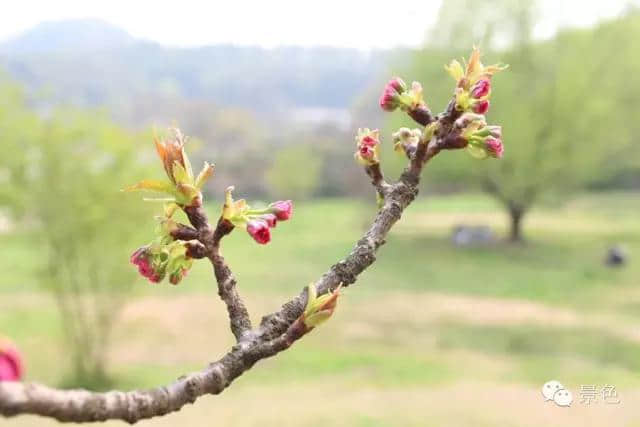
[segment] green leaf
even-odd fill
[[[162,181],[154,180],[147,179],[139,182],[122,190],[126,192],[139,191],[152,191],[171,195],[175,195],[175,188],[172,183]]]
[[[197,177],[195,181],[195,187],[200,190],[201,190],[203,186],[206,182],[212,175],[214,171],[214,165],[210,164],[206,161],[203,168],[200,172]]]

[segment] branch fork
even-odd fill
[[[237,281],[221,252],[222,239],[237,227],[253,217],[267,222],[276,218],[261,219],[260,215],[277,213],[283,221],[291,215],[291,201],[273,203],[267,210],[250,211],[243,200],[233,202],[229,188],[222,216],[213,228],[203,207],[200,189],[214,169],[208,163],[198,177],[194,177],[182,146],[185,137],[177,130],[174,143],[155,142],[171,182],[143,181],[130,189],[148,189],[168,193],[187,215],[190,225],[176,224],[170,232],[172,238],[186,243],[187,256],[194,259],[207,258],[212,265],[220,297],[226,306],[231,330],[237,342],[225,355],[202,370],[181,377],[169,385],[152,389],[126,392],[115,391],[96,393],[84,390],[61,390],[34,383],[0,382],[0,415],[8,417],[20,414],[35,414],[56,419],[62,422],[88,422],[118,419],[131,423],[176,411],[204,394],[218,394],[257,362],[285,350],[330,316],[335,308],[339,288],[345,288],[357,281],[358,275],[375,262],[378,249],[384,244],[388,233],[417,195],[422,170],[429,161],[443,150],[462,149],[472,145],[491,155],[493,148],[486,138],[496,138],[499,130],[473,120],[463,123],[458,121],[462,116],[488,99],[490,87],[485,81],[502,68],[495,66],[484,67],[479,61],[479,55],[475,49],[464,71],[456,60],[447,68],[458,82],[455,95],[444,112],[434,116],[423,101],[421,84],[415,83],[409,89],[401,79],[395,78],[388,83],[380,100],[381,107],[389,112],[399,107],[423,127],[419,141],[404,151],[409,163],[397,181],[390,183],[385,180],[378,154],[378,131],[360,130],[356,139],[357,145],[356,158],[362,164],[378,196],[379,208],[370,226],[346,257],[329,268],[318,280],[282,306],[279,311],[263,316],[259,326],[253,328],[248,311],[238,291]]]

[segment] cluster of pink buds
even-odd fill
[[[249,235],[259,244],[268,244],[271,240],[271,229],[276,227],[278,221],[287,221],[292,217],[293,211],[293,204],[291,200],[273,202],[264,209],[251,209],[243,198],[235,201],[232,196],[233,186],[226,189],[225,202],[223,209],[222,217],[235,226],[244,227]]]
[[[168,275],[170,283],[176,285],[186,276],[193,264],[193,259],[189,255],[189,242],[177,240],[168,244],[163,244],[157,241],[138,249],[132,254],[130,259],[131,263],[137,266],[139,273],[153,283],[159,283]]]
[[[413,82],[410,89],[408,89],[404,81],[398,77],[393,77],[385,86],[382,94],[379,100],[380,107],[386,111],[391,112],[399,108],[404,111],[414,110],[425,105],[423,98],[423,88],[419,82]]]
[[[379,138],[379,132],[377,129],[373,130],[366,128],[360,128],[355,138],[357,148],[354,156],[359,163],[369,166],[380,162],[379,154],[379,147],[380,143]]]
[[[501,158],[504,153],[504,147],[502,141],[502,127],[493,125],[487,125],[483,115],[471,113],[465,113],[455,121],[455,128],[459,131],[458,138],[465,143],[468,151],[473,157],[480,158],[494,157],[495,158]]]
[[[24,374],[24,368],[23,359],[20,353],[14,344],[7,339],[0,338],[0,382],[5,381],[20,381]]]
[[[490,103],[489,99],[491,92],[491,79],[494,74],[507,68],[507,66],[499,64],[484,66],[480,61],[480,53],[478,49],[474,48],[465,68],[457,60],[453,60],[449,65],[444,67],[457,82],[456,93],[456,108],[461,112],[471,111],[478,114],[485,114],[489,111]]]

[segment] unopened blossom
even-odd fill
[[[269,212],[275,215],[278,220],[283,221],[290,219],[293,213],[293,204],[291,200],[286,200],[284,201],[277,201],[269,205]]]
[[[137,249],[130,257],[130,262],[138,267],[139,273],[153,283],[159,282],[162,278],[160,274],[154,270],[152,263],[153,256],[150,251],[148,246]]]
[[[491,87],[490,79],[484,78],[475,83],[475,84],[471,89],[471,96],[474,98],[479,99],[489,95]]]
[[[502,143],[501,139],[496,138],[489,136],[484,141],[485,145],[485,149],[488,155],[495,158],[502,158],[504,151],[504,147]]]
[[[472,104],[472,111],[477,114],[481,114],[483,115],[487,113],[489,109],[491,103],[487,100],[482,100],[476,102]]]
[[[246,225],[246,229],[248,233],[257,243],[262,244],[266,244],[270,242],[271,238],[269,226],[266,221],[258,219],[248,221]]]
[[[494,74],[507,68],[509,66],[498,64],[484,66],[480,60],[480,53],[478,49],[474,48],[464,68],[459,61],[454,60],[445,68],[457,82],[455,94],[456,104],[457,109],[464,112],[471,110],[482,115],[489,110],[488,98],[491,92],[491,79]]]
[[[278,218],[275,214],[269,213],[268,214],[264,214],[259,216],[258,218],[266,222],[270,229],[276,227]]]
[[[359,129],[355,138],[356,144],[356,151],[354,156],[359,163],[369,166],[374,164],[379,163],[379,132],[377,129],[373,130],[367,128]]]
[[[24,374],[24,365],[22,357],[16,346],[7,339],[0,338],[0,382],[5,381],[20,381]]]
[[[382,94],[379,100],[380,107],[384,110],[389,112],[393,111],[400,106],[400,95],[406,91],[406,85],[403,80],[398,77],[393,77],[385,86]]]

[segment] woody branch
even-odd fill
[[[266,244],[271,238],[270,230],[279,221],[287,221],[293,212],[290,201],[276,202],[263,209],[251,209],[244,200],[233,200],[231,188],[227,189],[222,213],[215,228],[210,224],[203,206],[200,189],[214,169],[208,163],[198,176],[194,177],[184,151],[184,137],[177,130],[173,140],[155,143],[171,182],[143,181],[130,189],[145,189],[168,193],[173,199],[165,206],[165,215],[159,219],[158,234],[154,240],[134,253],[132,261],[151,282],[158,282],[168,276],[171,283],[178,284],[196,259],[206,258],[212,263],[220,297],[227,306],[231,330],[238,342],[225,355],[202,370],[181,377],[171,384],[153,389],[96,393],[84,390],[61,390],[34,383],[0,382],[0,415],[8,417],[20,414],[34,414],[54,418],[63,422],[87,422],[119,419],[131,423],[176,411],[205,394],[219,394],[258,361],[275,355],[284,350],[330,317],[336,306],[340,288],[355,283],[359,274],[376,261],[376,254],[390,230],[417,195],[420,176],[425,164],[443,150],[466,149],[475,157],[501,157],[503,153],[500,127],[487,125],[483,115],[487,111],[491,76],[502,68],[498,66],[483,66],[475,49],[465,69],[455,60],[447,69],[457,81],[455,96],[444,112],[434,116],[422,98],[422,87],[414,82],[410,89],[397,77],[388,83],[380,100],[381,107],[389,112],[401,108],[424,129],[401,129],[393,135],[394,149],[408,158],[408,165],[396,182],[388,183],[383,176],[379,155],[379,132],[361,128],[356,138],[356,158],[364,167],[378,196],[379,209],[370,226],[346,257],[335,264],[315,282],[282,306],[279,311],[264,316],[258,328],[252,328],[248,311],[237,290],[237,281],[221,253],[222,238],[237,228],[243,227],[257,243]],[[172,220],[173,211],[180,208],[187,214],[191,227]]]

